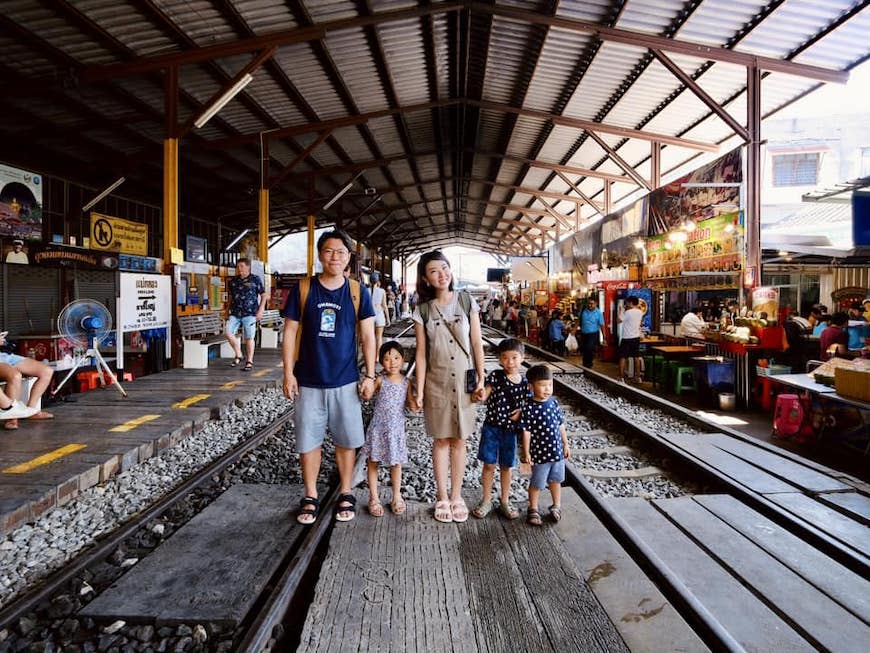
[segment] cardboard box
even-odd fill
[[[840,367],[835,370],[835,387],[838,394],[847,397],[870,402],[870,370],[859,370]]]

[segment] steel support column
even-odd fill
[[[761,239],[760,235],[761,211],[761,104],[760,100],[761,84],[761,72],[757,65],[747,66],[747,130],[750,137],[747,146],[745,224],[746,269],[754,268],[756,286],[761,284]]]

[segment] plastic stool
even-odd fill
[[[128,382],[133,382],[134,378],[133,373],[131,372],[124,372],[123,375],[123,381]]]
[[[769,376],[758,376],[755,381],[754,390],[755,397],[757,402],[764,411],[771,411],[773,408],[773,390],[774,382]]]
[[[80,392],[96,389],[100,383],[100,377],[101,375],[99,371],[84,371],[76,373],[76,377],[80,385]]]
[[[664,362],[663,367],[663,386],[668,387],[675,381],[678,369],[681,365],[679,361],[672,361],[674,360]]]
[[[689,390],[696,391],[695,374],[693,367],[683,365],[677,367],[674,386],[675,393],[679,395],[685,390]],[[686,381],[687,376],[689,377],[690,381]]]

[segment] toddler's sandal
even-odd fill
[[[475,518],[482,519],[486,517],[493,509],[493,505],[491,501],[480,501],[478,505],[473,509],[472,513]]]
[[[529,525],[538,526],[542,526],[542,521],[540,513],[537,509],[528,509],[527,516],[527,520],[526,520]]]
[[[501,502],[498,509],[500,514],[507,519],[512,520],[518,518],[520,514],[518,510],[509,502]]]
[[[562,519],[562,514],[561,507],[557,505],[552,505],[549,509],[549,513],[554,522],[558,522]]]

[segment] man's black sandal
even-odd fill
[[[354,494],[344,493],[338,496],[336,504],[336,513],[335,517],[336,521],[347,522],[355,518],[357,500]],[[350,517],[343,517],[341,513],[350,513]],[[350,504],[348,505],[341,505],[343,504]]]
[[[306,496],[301,499],[300,504],[300,508],[297,515],[297,520],[300,524],[307,525],[313,524],[317,519],[319,512],[319,502],[317,498]],[[302,521],[300,518],[309,515],[315,518],[310,522]]]
[[[242,369],[244,371],[251,371],[253,367],[253,365],[252,361],[247,361]]]

